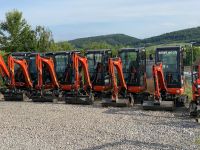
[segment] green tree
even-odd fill
[[[50,30],[46,28],[41,26],[37,26],[35,30],[35,36],[36,50],[42,52],[53,50],[51,49],[53,48],[57,49],[56,48],[53,37],[52,32]]]
[[[16,11],[18,10],[13,10],[13,11],[6,13],[6,17],[5,21],[1,22],[0,25],[0,41],[2,45],[6,51],[12,51],[10,52],[17,51],[26,51],[34,49],[34,45],[32,42],[32,41],[34,38],[34,31],[32,31],[30,26],[27,24],[26,20],[22,18],[22,12]]]

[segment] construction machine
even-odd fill
[[[29,70],[31,78],[33,82],[33,88],[31,92],[30,98],[35,102],[39,101],[40,102],[57,102],[59,94],[59,85],[54,68],[54,63],[52,58],[46,57],[42,54],[36,53],[31,53],[29,56]]]
[[[66,103],[71,104],[79,104],[88,105],[93,104],[94,99],[93,97],[92,90],[92,86],[89,75],[87,58],[81,55],[80,52],[76,51],[67,51],[67,52],[47,53],[46,55],[51,57],[54,59],[55,65],[56,75],[59,83],[60,89],[62,92],[62,96],[63,96]]]
[[[145,92],[147,88],[146,79],[146,53],[144,48],[122,48],[124,49],[120,49],[118,53],[120,58],[122,59],[123,67],[123,72],[127,86],[127,92],[130,93],[133,100],[132,103],[142,103],[146,96]]]
[[[154,84],[154,93],[152,94],[150,93],[148,97],[149,98],[144,101],[143,102],[143,109],[158,110],[156,109],[165,110],[172,110],[176,107],[181,106],[183,106],[185,102],[186,102],[188,97],[184,94],[184,79],[183,52],[183,48],[179,46],[175,46],[173,47],[167,47],[157,48],[155,54],[155,65],[153,65],[152,69]]]
[[[193,65],[192,70],[192,99],[189,106],[189,111],[191,116],[199,116],[200,112],[200,65]]]
[[[126,81],[125,83],[122,67],[122,63],[121,58],[111,58],[112,53],[111,50],[107,49],[108,50],[103,49],[105,50],[87,50],[86,52],[86,56],[88,59],[90,77],[92,82],[93,92],[95,93],[95,97],[101,100],[102,102],[102,106],[127,106],[131,100],[131,97],[127,95],[127,90]]]
[[[2,88],[1,90],[3,95],[4,95],[4,100],[11,100],[20,101],[27,100],[28,98],[29,89],[33,88],[32,87],[32,83],[28,70],[28,66],[27,62],[25,58],[26,57],[26,53],[21,54],[17,53],[14,53],[8,56],[8,68],[6,65],[2,57],[2,55],[0,59],[1,67],[1,75],[3,79],[5,82],[6,88]]]

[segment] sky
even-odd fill
[[[0,21],[4,21],[6,12],[16,9],[23,12],[23,16],[33,28],[37,25],[41,25],[48,28],[52,31],[55,41],[59,41],[70,40],[78,38],[101,35],[120,33],[129,35],[141,39],[150,37],[173,31],[194,27],[200,26],[200,0],[8,0],[0,0]]]

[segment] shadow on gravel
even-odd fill
[[[111,114],[121,115],[136,116],[136,117],[139,116],[151,117],[156,118],[151,120],[154,120],[147,123],[154,125],[163,125],[172,127],[185,128],[200,128],[200,126],[196,121],[195,123],[195,118],[192,118],[189,116],[188,109],[183,107],[184,108],[178,108],[172,112],[169,113],[173,114],[169,116],[159,115],[157,112],[155,115],[151,113],[147,113],[150,111],[142,110],[138,109],[138,107],[136,108],[109,108],[105,111],[102,113]],[[155,119],[170,119],[168,120],[167,120],[156,122],[155,123]],[[157,111],[162,113],[164,111]],[[138,120],[138,121],[143,121],[143,118],[142,120]],[[136,120],[138,119],[134,118],[134,120]],[[173,120],[169,120],[171,119],[173,119]]]
[[[105,111],[102,113],[111,114],[115,114],[120,115],[118,114],[125,115],[129,115],[142,116],[140,115],[145,116],[147,116],[159,118],[161,117],[164,118],[170,118],[187,119],[191,119],[190,115],[189,117],[188,109],[186,108],[177,108],[177,110],[171,111],[157,111],[153,110],[155,111],[142,110],[142,107],[138,106],[137,107],[125,108],[113,108],[111,107],[109,108]],[[167,116],[157,115],[159,114],[154,115],[151,113],[149,114],[148,112],[168,112],[172,114],[171,116]]]
[[[114,149],[115,145],[116,147],[118,146],[127,145],[131,145],[136,147],[140,147],[142,149],[146,148],[151,149],[171,149],[169,150],[177,149],[181,149],[181,147],[174,146],[167,144],[156,143],[152,143],[144,142],[136,140],[137,141],[129,140],[124,139],[124,140],[111,143],[107,143],[97,146],[92,147],[85,149],[80,149],[83,150],[88,150],[101,149],[110,148]],[[130,148],[129,146],[128,148]]]
[[[197,122],[193,122],[188,120],[184,120],[182,121],[169,121],[165,122],[153,123],[150,124],[154,125],[160,125],[158,126],[162,125],[172,127],[180,128],[184,128],[189,129],[189,128],[193,129],[196,128],[194,129],[199,128],[200,130],[200,126]]]

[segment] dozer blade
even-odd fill
[[[163,101],[159,102],[153,101],[144,101],[143,104],[143,109],[146,110],[162,110],[173,111],[175,107],[174,106],[174,101]]]
[[[129,100],[127,99],[119,99],[116,101],[112,101],[111,99],[107,98],[103,98],[102,101],[101,105],[103,106],[101,107],[128,107],[129,105]]]
[[[66,104],[76,104],[79,105],[77,104],[84,105],[92,105],[94,101],[94,97],[88,96],[66,96],[65,99]]]
[[[32,101],[35,102],[50,102],[57,103],[58,101],[58,99],[53,97],[41,97],[37,96],[39,97],[35,96],[33,98],[32,96]]]
[[[28,101],[29,99],[24,93],[12,94],[14,93],[10,94],[12,93],[7,93],[5,94],[4,95],[4,100],[7,101]]]

